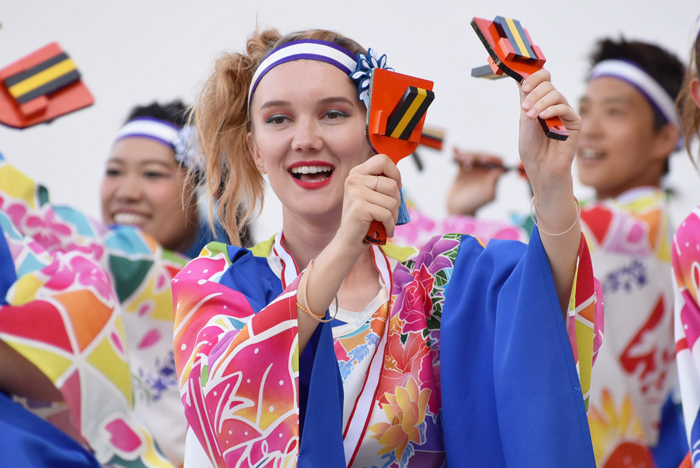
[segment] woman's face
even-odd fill
[[[192,202],[183,205],[183,198],[192,199],[192,189],[186,182],[186,171],[180,167],[174,158],[174,151],[166,145],[147,138],[137,137],[126,137],[114,144],[106,166],[106,171],[101,186],[101,201],[103,221],[107,224],[118,224],[136,226],[151,236],[166,249],[177,251],[185,251],[195,240],[197,233],[197,220],[196,203]],[[183,190],[187,190],[189,197],[183,197]]]
[[[357,89],[347,75],[332,65],[312,60],[297,60],[277,66],[266,74],[259,84],[253,96],[251,107],[252,131],[248,136],[249,147],[258,167],[263,168],[275,193],[284,205],[285,213],[309,219],[340,219],[345,180],[352,168],[366,161],[372,153],[365,137],[366,109],[357,96]]]

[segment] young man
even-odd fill
[[[595,274],[602,284],[605,309],[605,336],[593,370],[589,404],[589,420],[598,467],[677,467],[684,455],[683,434],[678,432],[677,417],[670,396],[676,382],[674,356],[672,284],[670,272],[670,231],[661,180],[668,170],[668,158],[680,145],[680,132],[673,103],[682,85],[684,66],[674,55],[652,44],[606,39],[599,42],[592,56],[592,65],[585,93],[579,102],[583,128],[577,155],[577,167],[581,182],[596,189],[596,201],[584,207],[581,226],[590,246]]]
[[[579,102],[583,126],[577,154],[577,166],[581,182],[596,189],[596,201],[583,207],[581,221],[591,252],[595,277],[602,283],[605,314],[605,335],[593,370],[590,392],[584,395],[589,403],[589,421],[597,463],[600,468],[633,467],[677,467],[687,450],[684,433],[670,396],[676,382],[670,247],[671,235],[661,180],[668,170],[668,158],[680,145],[680,133],[675,113],[674,101],[682,85],[684,66],[674,55],[652,44],[605,39],[596,44],[585,93]],[[461,169],[451,188],[448,206],[451,215],[473,215],[478,207],[493,200],[496,179],[506,171],[499,157],[457,151]]]

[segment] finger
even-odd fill
[[[466,151],[461,151],[454,147],[454,161],[460,165],[463,171],[469,171],[475,168],[490,169],[500,169],[503,165],[503,159],[500,157],[492,154]]]
[[[563,104],[564,102],[563,96],[556,90],[552,89],[551,91],[546,94],[542,95],[537,101],[533,102],[531,108],[525,113],[529,118],[534,119],[538,117],[541,112],[548,108],[559,104]]]
[[[522,82],[521,86],[521,90],[526,94],[530,93],[539,85],[544,82],[551,82],[551,75],[548,70],[541,69],[531,75]]]
[[[382,183],[394,186],[392,190],[387,193],[381,191],[368,189],[367,191],[363,191],[362,195],[370,204],[379,206],[396,214],[396,218],[398,221],[398,212],[401,200],[400,193],[392,180],[385,177]],[[382,177],[379,178],[381,182]]]
[[[398,185],[395,180],[385,176],[379,175],[371,178],[369,182],[366,186],[372,190],[379,193],[394,197],[398,197],[400,200],[400,193]]]
[[[394,237],[394,230],[396,227],[396,220],[390,212],[382,208],[375,206],[371,213],[373,219],[383,224],[386,232],[387,237]]]
[[[464,166],[470,166],[477,157],[477,153],[470,151],[464,151],[459,149],[455,147],[454,150],[454,160],[460,164]]]
[[[526,112],[532,109],[533,106],[546,95],[555,90],[554,86],[549,82],[543,82],[531,91],[527,96],[521,103],[521,108]]]
[[[355,167],[364,173],[371,174],[378,174],[383,173],[385,169],[390,170],[396,167],[396,165],[387,155],[383,154],[377,154],[368,159],[366,162]]]
[[[503,166],[503,159],[500,157],[495,155],[483,153],[478,153],[476,156],[476,162],[483,165],[499,166]]]
[[[354,168],[351,172],[359,173],[367,175],[378,175],[387,177],[395,181],[400,189],[401,185],[401,175],[396,165],[389,157],[383,154],[377,154],[364,163]]]
[[[581,120],[577,113],[567,104],[562,103],[548,107],[539,114],[539,117],[546,120],[555,117],[559,117],[567,130],[581,130]]]
[[[397,220],[397,215],[391,211],[384,208],[384,207],[377,205],[371,205],[368,209],[370,216],[371,214],[372,219],[381,222],[384,226],[388,237],[393,237],[396,224]]]
[[[364,189],[366,191],[364,199],[355,204],[353,209],[364,222],[369,223],[374,220],[381,222],[385,227],[388,233],[393,232],[393,228],[398,221],[398,201],[388,196]]]

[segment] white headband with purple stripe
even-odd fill
[[[163,120],[149,117],[138,117],[126,123],[119,131],[114,141],[129,137],[141,137],[151,139],[159,142],[174,149],[179,134],[180,128],[174,124]]]
[[[630,84],[639,90],[656,109],[660,112],[667,122],[679,126],[678,120],[676,114],[674,99],[664,89],[659,83],[638,66],[629,62],[621,60],[604,60],[595,65],[591,71],[589,77],[589,81],[599,77],[612,77],[620,79]]]
[[[195,128],[186,125],[181,128],[170,122],[152,117],[137,117],[126,123],[119,131],[115,139],[115,142],[125,138],[134,137],[148,138],[169,147],[175,151],[175,160],[183,164],[187,167],[191,167],[193,163],[199,165],[199,161],[195,160],[197,151],[197,137]]]
[[[348,75],[354,72],[357,66],[357,59],[350,51],[334,43],[320,40],[305,39],[286,43],[275,49],[263,60],[257,69],[251,81],[248,97],[248,108],[249,112],[253,94],[262,78],[273,68],[284,63],[303,59],[321,61],[335,66]]]

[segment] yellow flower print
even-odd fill
[[[378,454],[382,455],[395,451],[397,460],[400,462],[409,441],[417,444],[421,443],[421,432],[419,426],[424,423],[428,400],[431,393],[431,389],[424,389],[420,391],[414,378],[410,376],[405,388],[397,387],[394,395],[385,393],[388,403],[382,406],[390,423],[380,423],[370,426],[369,430],[376,433],[370,437],[378,440],[380,444],[384,446]]]
[[[644,433],[640,419],[635,411],[629,395],[625,395],[622,404],[618,408],[608,389],[603,389],[600,405],[592,404],[589,413],[589,421],[595,457],[598,467],[607,468],[621,466],[654,466],[649,449],[646,447]]]

